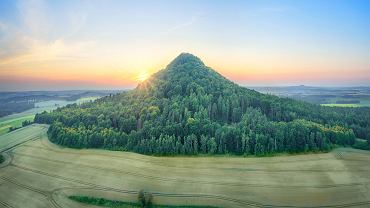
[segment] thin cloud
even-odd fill
[[[19,15],[21,22],[19,25],[12,25],[5,22],[0,22],[0,44],[1,48],[0,53],[0,70],[4,70],[25,64],[49,61],[66,60],[70,60],[86,58],[86,55],[80,55],[83,54],[87,54],[95,48],[97,42],[88,40],[80,41],[66,41],[81,29],[85,23],[87,18],[87,13],[70,13],[69,24],[70,29],[68,33],[51,39],[49,36],[56,28],[58,24],[53,24],[52,15],[48,15],[46,2],[39,0],[33,0],[31,1],[20,1],[17,5]]]
[[[197,21],[197,17],[193,16],[189,21],[176,25],[169,29],[165,32],[164,33],[164,34],[168,34],[180,29],[185,28],[183,27],[188,27],[192,25]]]
[[[191,19],[187,21],[176,25],[170,28],[164,32],[162,33],[165,34],[169,34],[181,29],[192,26],[193,25],[202,17],[206,15],[206,13],[200,12],[196,13],[195,15],[191,17]]]

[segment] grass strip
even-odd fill
[[[130,202],[111,200],[102,198],[98,198],[86,196],[77,196],[73,195],[68,197],[69,199],[82,203],[98,206],[113,208],[137,208],[141,207],[139,203],[134,202]],[[186,205],[160,205],[154,204],[150,206],[152,207],[150,208],[216,208],[218,207],[210,206],[206,206]]]
[[[3,155],[0,154],[0,165],[3,161],[4,162],[5,159]]]

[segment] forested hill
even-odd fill
[[[240,86],[228,80],[207,66],[198,58],[190,54],[183,53],[173,60],[168,66],[137,86],[134,90],[102,98],[94,102],[60,108],[51,113],[36,114],[35,122],[51,124],[48,132],[51,141],[64,146],[79,148],[102,148],[118,150],[125,150],[148,154],[227,154],[248,154],[261,155],[282,152],[326,151],[337,145],[352,145],[356,137],[370,140],[370,108],[339,108],[325,107],[259,93]]]

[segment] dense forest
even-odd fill
[[[167,155],[182,154],[231,154],[262,155],[286,152],[326,151],[336,146],[342,146],[353,145],[356,138],[360,138],[370,140],[370,108],[345,108],[325,107],[300,101],[263,94],[240,86],[228,80],[210,68],[204,65],[200,59],[190,54],[182,53],[164,69],[158,72],[142,83],[133,90],[105,97],[92,102],[79,105],[75,104],[60,108],[50,113],[45,112],[36,115],[35,122],[51,124],[48,133],[51,141],[60,145],[77,148],[100,148],[130,151],[147,154]]]

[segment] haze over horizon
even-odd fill
[[[322,86],[369,86],[370,78],[370,2],[366,1],[211,1],[112,1],[71,1],[44,1],[40,0],[22,1],[0,0],[0,91],[92,89],[130,89],[155,72],[166,67],[169,62],[182,52],[189,52],[201,58],[204,63],[238,84],[245,86],[282,86],[299,85]]]

